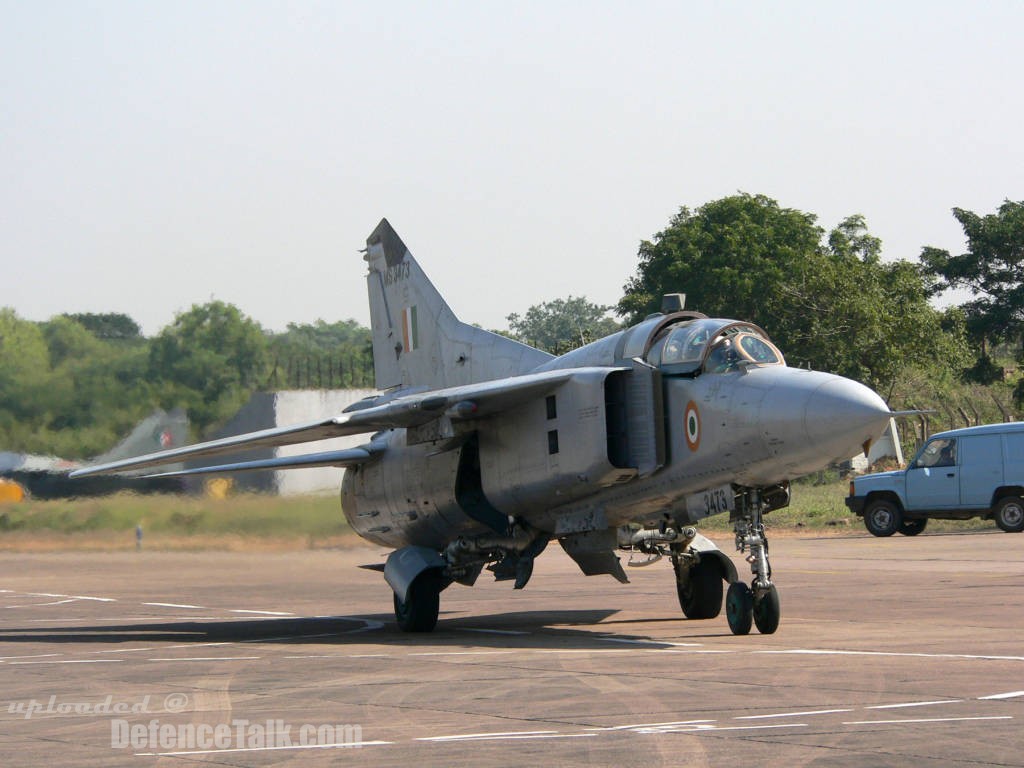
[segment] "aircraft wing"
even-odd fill
[[[79,469],[71,473],[72,478],[157,466],[193,458],[226,454],[261,447],[276,447],[396,428],[415,427],[445,416],[454,420],[482,419],[503,411],[549,392],[575,376],[620,369],[610,368],[580,368],[542,372],[443,389],[395,396],[378,405],[370,405],[319,421],[252,432]],[[252,462],[241,462],[233,466],[233,470],[204,468],[205,472],[329,465],[338,466],[366,461],[369,457],[330,458],[332,453],[280,458],[272,461],[295,460],[296,463],[255,467]],[[306,465],[302,461],[325,462]]]
[[[369,446],[363,447],[259,460],[252,460],[158,473],[146,476],[150,478],[180,477],[185,476],[226,472],[326,467],[346,467],[358,465],[370,460],[378,451]]]

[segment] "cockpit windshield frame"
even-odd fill
[[[785,360],[766,332],[758,326],[750,322],[710,318],[702,318],[674,323],[661,331],[648,350],[646,361],[666,374],[695,376],[704,373],[724,373],[752,366],[785,365]]]

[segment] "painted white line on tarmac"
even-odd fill
[[[752,653],[759,654],[783,655],[787,654],[804,655],[822,655],[887,657],[977,660],[1024,661],[1024,656],[981,655],[908,652],[890,652],[868,651],[799,649],[780,649],[776,650],[762,650],[752,651]]]
[[[38,654],[15,656],[8,656],[0,657],[0,660],[19,659],[25,659],[49,657],[53,657],[62,656],[62,653],[48,653],[44,654]]]
[[[459,627],[455,630],[459,631],[480,633],[500,635],[510,635],[514,636],[529,635],[530,633],[526,631],[505,630],[482,628]]]
[[[435,656],[453,656],[476,655],[499,655],[515,653],[518,651],[508,650],[500,650],[498,651],[488,650],[486,651],[466,651],[452,652],[448,651],[444,652],[417,652],[406,654],[409,656],[424,656],[428,657]]]
[[[238,656],[234,657],[180,657],[150,658],[146,661],[157,662],[181,662],[204,661],[217,661],[240,660],[256,660],[263,657],[258,656]]]
[[[778,713],[758,715],[742,716],[735,717],[736,720],[748,720],[778,718],[801,716],[799,717],[828,714],[850,712],[854,709],[827,709],[825,710],[803,711],[783,713]]]
[[[954,700],[942,700],[915,702],[902,703],[882,705],[865,706],[864,709],[873,710],[892,709],[916,707],[956,703],[962,702],[962,699]]]
[[[609,731],[628,730],[638,728],[652,728],[668,726],[696,725],[714,723],[716,720],[706,719],[700,719],[698,720],[676,721],[653,723],[641,723],[603,727],[593,727],[583,728],[587,731]]]
[[[191,609],[207,609],[203,606],[186,604],[180,604],[157,602],[143,602],[142,605],[160,607]]]
[[[559,731],[549,730],[541,731],[503,732],[476,733],[452,735],[429,737],[419,737],[415,741],[428,741],[432,742],[443,741],[454,741],[471,740],[485,738],[504,738],[516,736],[531,736],[557,734]]]
[[[353,748],[394,744],[388,741],[361,741],[361,742],[327,744],[303,745],[295,745],[263,747],[218,749],[148,753],[135,753],[136,756],[180,756],[229,753],[276,751],[311,749],[332,749]]]
[[[644,735],[652,735],[676,733],[715,733],[725,731],[763,730],[772,729],[810,727],[805,723],[787,723],[783,724],[741,726],[722,726],[710,725],[680,726],[660,728],[636,729],[636,733]]]
[[[14,665],[47,664],[79,664],[102,663],[118,663],[125,660],[119,659],[91,659],[89,660],[57,660],[35,661],[24,661],[8,662],[9,664]]]
[[[1024,697],[1024,691],[1014,691],[1016,692],[1003,693],[980,697],[978,697],[978,700],[998,700],[1022,697]]]
[[[977,716],[973,717],[961,717],[918,719],[884,720],[858,721],[843,722],[843,725],[868,725],[891,724],[914,724],[929,723],[990,720],[1012,720],[1013,716]]]
[[[233,613],[272,616],[290,617],[295,615],[294,613],[288,612],[269,611],[261,610],[237,609],[229,609],[229,612]]]

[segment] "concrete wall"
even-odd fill
[[[369,389],[346,389],[342,390],[291,390],[272,393],[256,393],[223,428],[204,439],[216,439],[266,429],[316,421],[340,414],[348,405],[378,393]],[[228,473],[234,490],[294,495],[317,493],[339,493],[344,469],[327,467],[301,469]],[[364,434],[274,448],[261,448],[235,454],[188,462],[189,467],[208,466],[227,462],[298,455],[358,446],[368,441],[370,434]],[[190,478],[189,491],[201,492],[207,477]]]
[[[277,427],[306,422],[341,413],[345,408],[361,399],[376,394],[376,390],[362,389],[340,390],[303,390],[278,392],[274,396],[274,413]],[[281,470],[274,472],[274,484],[279,495],[294,495],[312,493],[339,493],[344,469],[329,467],[303,469]],[[281,447],[275,451],[278,457],[312,453],[358,446],[368,441],[369,433]]]

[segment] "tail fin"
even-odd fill
[[[185,445],[188,439],[188,419],[183,409],[175,409],[168,413],[159,409],[139,423],[130,434],[108,452],[94,458],[90,463],[104,463]]]
[[[547,353],[459,321],[387,221],[383,219],[367,240],[368,286],[376,386],[382,390],[398,387],[418,387],[437,388],[475,383],[529,372],[551,358]]]

